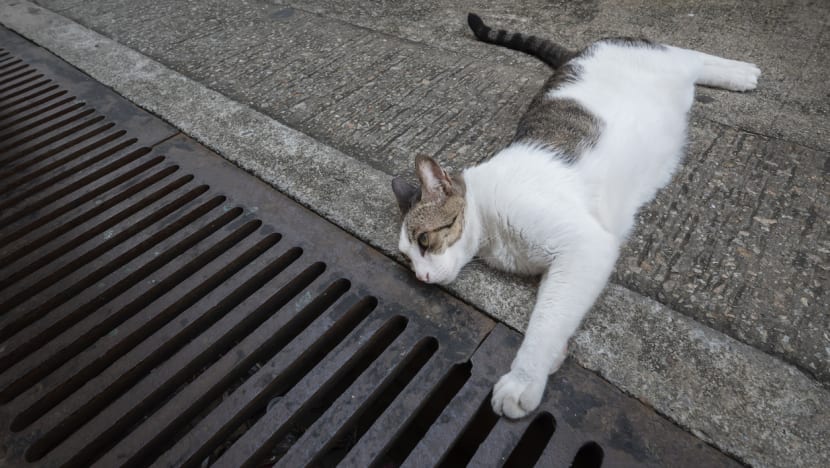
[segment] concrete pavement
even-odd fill
[[[524,56],[474,42],[463,26],[464,11],[475,9],[491,22],[510,25],[579,46],[598,36],[645,34],[657,40],[757,62],[765,72],[758,92],[744,95],[701,88],[693,116],[687,162],[668,189],[642,213],[640,226],[623,253],[612,284],[575,341],[573,357],[718,447],[756,465],[785,465],[791,460],[818,463],[828,458],[828,295],[828,188],[827,85],[820,77],[827,68],[827,6],[766,2],[750,10],[734,4],[690,2],[670,7],[564,2],[559,9],[527,2],[517,7],[420,2],[369,9],[346,2],[174,2],[41,2],[61,14],[57,17],[24,2],[3,2],[2,22],[50,49],[268,181],[361,238],[392,254],[396,240],[396,210],[387,186],[390,174],[409,173],[414,152],[432,153],[456,169],[488,156],[509,138],[520,113],[547,71]],[[532,284],[473,268],[450,290],[488,313],[521,330],[532,302]],[[109,37],[111,42],[66,19],[66,16]]]

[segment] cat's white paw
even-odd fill
[[[738,62],[733,71],[731,83],[735,91],[748,91],[756,88],[761,71],[755,64],[743,62]]]
[[[720,81],[725,89],[736,91],[747,91],[755,89],[761,72],[760,68],[751,63],[730,60],[723,65],[717,68],[716,75],[716,79]]]
[[[515,419],[523,417],[537,408],[541,401],[546,383],[546,378],[535,378],[522,370],[514,370],[501,377],[494,387],[491,403],[495,414],[502,415]]]

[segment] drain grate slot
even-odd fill
[[[32,90],[37,89],[51,82],[53,80],[45,79],[43,74],[38,74],[30,79],[25,80],[18,84],[9,86],[0,86],[0,103],[15,98]],[[29,85],[22,88],[19,87],[22,85]]]
[[[527,428],[522,437],[513,449],[503,467],[514,468],[519,468],[531,466],[535,466],[551,439],[554,433],[555,427],[555,421],[552,415],[547,412],[543,412],[536,416]]]
[[[597,468],[601,466],[604,458],[604,454],[602,448],[594,442],[588,442],[581,447],[576,454],[571,465],[572,468]]]
[[[6,64],[2,67],[0,67],[0,78],[8,76],[13,74],[21,70],[28,68],[28,65],[22,63],[22,60],[14,60]]]
[[[0,281],[0,290],[9,289],[8,294],[12,296],[0,305],[0,310],[10,310],[26,301],[36,293],[40,292],[76,271],[117,246],[125,247],[127,241],[172,213],[187,206],[208,190],[208,186],[200,186],[187,190],[187,184],[194,178],[188,175],[180,178],[156,191],[124,211],[55,249],[44,256],[24,266]],[[19,319],[18,323],[3,327],[0,331],[0,339],[8,338],[10,332],[18,331],[19,327],[28,323],[23,323],[24,319]],[[104,234],[105,241],[80,253],[78,247],[93,240],[98,234]],[[120,224],[128,226],[116,233],[106,234],[105,231]],[[55,271],[42,272],[45,265],[51,265]],[[159,209],[152,205],[157,202],[162,205]],[[26,282],[20,281],[31,276],[31,280]]]
[[[377,300],[371,296],[360,300],[348,307],[347,311],[335,310],[332,315],[339,316],[333,324],[306,349],[302,343],[314,338],[300,335],[297,349],[291,349],[292,342],[285,344],[285,348],[274,349],[269,344],[277,340],[277,336],[271,337],[259,353],[263,361],[270,361],[258,366],[257,373],[253,377],[246,379],[241,390],[233,394],[241,397],[220,402],[215,411],[206,416],[195,424],[197,435],[199,426],[220,426],[219,430],[205,441],[193,440],[193,433],[186,435],[182,441],[171,450],[172,454],[168,459],[175,458],[178,464],[189,466],[199,466],[204,460],[215,461],[230,445],[229,441],[235,440],[240,434],[232,435],[237,429],[251,426],[268,409],[268,404],[287,393],[326,357],[330,353],[377,307]],[[250,400],[244,397],[252,395],[251,388],[263,386],[261,394]],[[263,373],[272,373],[275,377],[264,382],[258,380]],[[194,446],[197,451],[185,455],[178,452],[193,450]],[[217,420],[228,418],[224,424],[217,424]],[[282,362],[289,361],[298,354],[293,361],[280,366]],[[229,406],[233,407],[231,411],[221,411]],[[316,330],[303,331],[314,334]],[[233,388],[236,392],[242,386]]]
[[[64,420],[62,424],[44,435],[41,439],[50,443],[34,444],[27,456],[33,461],[37,461],[65,437],[107,405],[119,397],[139,379],[146,376],[151,369],[212,324],[242,301],[253,291],[259,289],[264,283],[278,274],[300,256],[298,249],[293,249],[274,261],[269,266],[229,295],[226,299],[203,315],[177,336],[175,340],[169,340],[139,365],[132,368],[97,397],[76,411],[77,418]],[[106,445],[106,439],[110,439],[127,426],[167,393],[175,389],[188,379],[189,373],[198,369],[213,357],[222,353],[227,342],[233,339],[238,330],[233,328],[225,335],[223,340],[214,342],[193,359],[184,369],[174,372],[170,379],[155,387],[150,394],[143,397],[142,401],[131,408],[128,414],[107,430],[96,430],[100,434],[70,461],[76,464],[87,464],[95,451]],[[287,300],[322,272],[322,265],[316,263],[304,271],[274,296],[279,301]]]
[[[45,76],[42,73],[22,79],[15,83],[9,83],[7,79],[0,83],[0,96],[3,99],[7,99],[18,95],[40,85],[40,84],[49,82],[51,80],[44,80],[38,81],[31,86],[15,92],[8,93],[9,91],[13,91],[23,85],[34,82]]]
[[[66,91],[60,91],[34,102],[29,103],[21,108],[11,110],[8,114],[0,114],[0,121],[5,120],[12,116],[16,117],[14,120],[0,125],[0,131],[13,127],[18,124],[60,107],[65,104],[72,102],[75,97],[68,97],[54,102],[50,102],[59,97],[66,95]],[[15,115],[26,111],[31,111],[21,116]]]
[[[493,381],[507,369],[521,337],[438,290],[415,282],[403,268],[256,180],[42,50],[0,27],[0,370],[0,434],[9,466],[336,466],[447,466],[504,463],[508,466],[571,466],[683,464],[733,466],[731,461],[570,362],[553,378],[539,412],[531,419],[513,422],[495,417],[488,404]]]
[[[3,74],[3,78],[0,81],[0,85],[5,85],[12,82],[19,80],[35,73],[35,71],[30,69],[25,71],[25,66],[22,67],[19,67]],[[20,69],[23,68],[23,71]]]
[[[76,102],[74,98],[72,97],[63,100],[57,108],[53,108],[23,116],[18,119],[18,123],[23,123],[23,125],[6,125],[3,132],[0,132],[0,141],[8,140],[21,135],[25,136],[14,141],[15,146],[31,141],[83,118],[93,114],[95,110],[89,109],[85,109],[79,112],[74,112],[87,107],[85,103]],[[28,132],[67,115],[68,117],[38,130],[27,135]],[[42,117],[32,122],[25,122],[33,117]],[[101,116],[97,116],[98,120],[103,118]],[[44,112],[48,115],[41,116]]]
[[[21,60],[14,57],[8,55],[8,53],[3,53],[0,57],[2,57],[2,60],[0,60],[0,65],[1,63],[0,70],[4,70],[10,66],[23,62]]]
[[[257,222],[249,222],[193,261],[186,265],[117,312],[113,316],[105,317],[103,323],[110,321],[121,323],[141,310],[176,285],[187,286],[187,282],[176,282],[177,278],[185,278],[198,270],[204,259],[215,257],[214,251],[224,251],[237,258],[228,258],[227,265],[207,280],[194,288],[189,294],[154,316],[148,317],[131,326],[121,327],[124,331],[124,338],[108,340],[113,343],[86,366],[72,375],[52,392],[21,414],[20,424],[29,423],[44,414],[67,395],[80,388],[114,362],[160,328],[196,302],[198,298],[203,296],[228,279],[240,269],[259,257],[279,240],[279,236],[273,235],[264,238],[244,252],[235,252],[229,248],[239,242],[257,226]],[[30,366],[37,369],[42,366],[37,363]],[[99,341],[99,345],[103,348],[108,344]],[[109,329],[104,324],[96,328]],[[78,359],[84,363],[89,359]],[[23,420],[24,416],[31,421]],[[143,361],[150,359],[145,357]]]
[[[95,295],[93,300],[84,304],[66,315],[44,318],[34,326],[28,328],[26,336],[16,337],[14,341],[23,342],[21,346],[0,357],[0,371],[6,370],[20,358],[50,343],[57,344],[53,339],[82,319],[88,317],[101,307],[137,284],[141,280],[167,263],[241,214],[241,209],[230,211],[180,242],[142,267],[134,271],[105,292]],[[118,326],[137,310],[127,307],[96,324],[94,328],[63,347],[49,359],[40,361],[36,367],[21,379],[41,378],[74,356],[89,343],[99,338],[108,331]],[[249,222],[212,247],[174,274],[158,283],[146,294],[142,296],[143,302],[159,296],[165,291],[174,287],[184,279],[249,234],[257,227],[257,222]],[[7,401],[24,390],[15,390],[16,382],[0,392],[0,399]],[[263,250],[255,250],[252,255],[259,255]],[[115,352],[110,352],[107,357],[115,358]],[[270,247],[267,242],[261,249]]]
[[[9,131],[5,134],[0,134],[0,141],[11,140],[4,146],[0,146],[0,152],[5,152],[11,149],[24,147],[28,151],[35,151],[65,138],[93,124],[103,120],[103,116],[95,116],[84,120],[95,112],[91,109],[84,109],[43,128],[37,129],[42,123],[48,123],[57,118],[83,108],[86,104],[78,103],[23,128]],[[54,132],[79,121],[80,123],[56,134]],[[41,139],[28,147],[24,144]],[[38,130],[27,134],[26,131],[36,129]]]
[[[0,110],[8,110],[19,104],[29,102],[42,95],[59,89],[58,85],[51,85],[44,88],[43,86],[51,82],[51,80],[42,80],[35,83],[31,86],[23,89],[14,94],[0,100]],[[67,91],[59,90],[60,95],[65,95]],[[31,93],[26,95],[29,91],[34,91]]]
[[[55,238],[64,235],[139,193],[169,176],[177,170],[177,166],[169,166],[155,172],[148,177],[136,181],[135,179],[164,161],[164,157],[157,157],[147,161],[123,174],[100,186],[31,221],[26,225],[4,237],[6,248],[0,248],[0,252],[8,252],[4,258],[8,261],[13,261],[48,243]],[[34,237],[44,230],[38,229],[45,225],[53,229],[28,244],[24,247],[14,250],[19,243],[11,244],[25,236]],[[127,188],[105,200],[95,198],[107,194],[111,190],[122,185],[128,181],[133,183]],[[20,223],[13,222],[8,225],[10,229],[31,218],[20,218]],[[96,206],[92,209],[85,205],[94,200]],[[58,221],[62,217],[67,221]],[[69,218],[70,214],[75,217]]]
[[[406,460],[416,445],[422,438],[451,401],[471,376],[472,363],[468,361],[463,364],[457,364],[452,367],[449,372],[436,387],[434,391],[422,404],[411,420],[394,440],[389,448],[384,451],[372,465],[372,468],[388,466],[399,466]]]
[[[115,124],[109,123],[100,126],[87,133],[64,144],[51,149],[43,154],[20,163],[9,170],[6,174],[23,175],[16,180],[4,183],[5,191],[30,182],[35,179],[47,174],[53,170],[85,154],[106,144],[116,140],[125,134],[123,130],[114,132],[83,148],[63,158],[45,166],[31,171],[25,171],[30,167],[54,154],[62,151],[91,138],[112,128]],[[84,166],[77,166],[72,169],[53,179],[45,186],[53,185],[60,180],[81,170]],[[100,160],[134,143],[132,139],[127,145],[121,144],[108,154],[99,155]],[[86,166],[95,162],[89,161]]]
[[[460,466],[467,466],[478,448],[487,437],[490,432],[496,424],[498,417],[492,410],[490,406],[491,395],[489,393],[480,403],[475,414],[458,438],[453,444],[445,456],[438,465],[443,468],[448,468]]]
[[[221,454],[217,462],[221,466],[228,466],[240,462],[244,465],[255,465],[261,463],[277,462],[334,403],[357,379],[387,351],[407,327],[408,321],[405,317],[395,316],[385,323],[335,374],[331,379],[323,384],[305,403],[296,413],[275,431],[266,424],[262,424],[263,418],[259,416],[246,434],[251,434],[262,430],[271,435],[265,438],[259,449],[252,453],[247,453],[243,444],[235,444],[231,448],[240,448],[235,452]],[[275,398],[284,398],[286,393],[280,392],[269,396],[269,402],[273,402]],[[391,354],[397,354],[401,350],[395,349]]]
[[[188,213],[184,214],[175,222],[166,226],[128,250],[90,273],[36,308],[32,313],[39,315],[41,311],[50,310],[66,302],[84,290],[92,286],[149,249],[166,239],[203,215],[209,210],[222,203],[224,197],[217,197],[197,207]],[[0,334],[7,333],[16,333],[16,329],[9,330],[11,326],[0,330]],[[102,263],[109,258],[101,255],[97,262]],[[92,251],[89,256],[97,255],[100,251]],[[162,210],[158,213],[162,215],[167,210]],[[138,225],[136,229],[141,229],[142,225]],[[48,281],[52,277],[48,277],[43,281]],[[37,288],[39,283],[32,287]],[[106,244],[102,249],[106,249]]]
[[[170,448],[173,442],[188,432],[221,402],[221,394],[230,394],[261,367],[260,363],[279,351],[303,329],[305,324],[315,319],[346,293],[350,286],[348,281],[341,279],[334,282],[274,335],[260,345],[259,349],[254,350],[224,374],[218,374],[207,369],[197,378],[187,384],[187,388],[169,399],[173,402],[178,401],[187,402],[190,406],[170,404],[180,409],[167,424],[153,427],[155,436],[142,447],[128,460],[120,460],[126,466],[141,466],[153,460],[154,456]],[[239,343],[239,350],[247,348],[251,341],[249,337]],[[204,393],[195,398],[187,398],[192,394],[194,388],[202,390]],[[211,368],[221,366],[222,362],[218,360]],[[269,323],[265,323],[261,328],[268,328]],[[221,359],[227,360],[228,354]],[[157,421],[162,419],[160,414]],[[140,425],[138,431],[142,430]]]
[[[24,189],[23,193],[2,203],[1,208],[11,207],[42,191],[54,188],[55,190],[40,198],[36,202],[27,204],[17,212],[17,217],[22,218],[32,211],[45,207],[69,194],[81,189],[98,179],[125,166],[149,153],[149,149],[142,148],[133,151],[123,157],[117,159],[107,166],[98,169],[90,174],[82,174],[80,179],[69,178],[77,172],[70,169],[51,178],[29,189]],[[96,159],[102,159],[112,155],[130,145],[122,144],[99,155]],[[8,222],[14,222],[13,216],[8,216]],[[65,185],[60,184],[65,178],[69,183]]]
[[[53,85],[42,89],[36,89],[33,93],[16,99],[10,102],[4,104],[0,104],[0,110],[4,112],[0,116],[0,121],[15,117],[17,114],[34,108],[59,97],[67,95],[67,91],[58,89],[58,85]],[[18,104],[23,104],[20,108],[14,109]],[[40,97],[51,92],[52,93],[44,97]]]
[[[312,466],[336,466],[357,443],[380,416],[426,364],[438,349],[438,341],[433,337],[427,337],[418,342],[403,361],[396,368],[388,379],[379,386],[375,393],[369,396],[366,405],[359,410],[357,415],[341,427],[311,461]]]

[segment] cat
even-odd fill
[[[534,36],[491,29],[476,14],[468,14],[468,23],[478,40],[525,52],[539,58],[554,70],[519,121],[513,142],[486,161],[450,176],[432,157],[420,155],[414,159],[420,188],[397,176],[391,184],[403,217],[398,247],[421,282],[447,284],[454,280],[464,265],[477,256],[492,267],[519,274],[541,275],[537,299],[522,343],[507,373],[494,386],[490,402],[496,414],[519,419],[539,407],[549,374],[555,373],[567,356],[567,343],[607,283],[623,242],[634,225],[636,212],[668,182],[682,157],[695,84],[746,92],[755,88],[761,70],[755,65],[639,39],[623,38],[600,40],[577,52]]]

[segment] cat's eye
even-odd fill
[[[418,245],[424,249],[428,248],[429,244],[429,238],[427,233],[421,233],[418,237]]]

